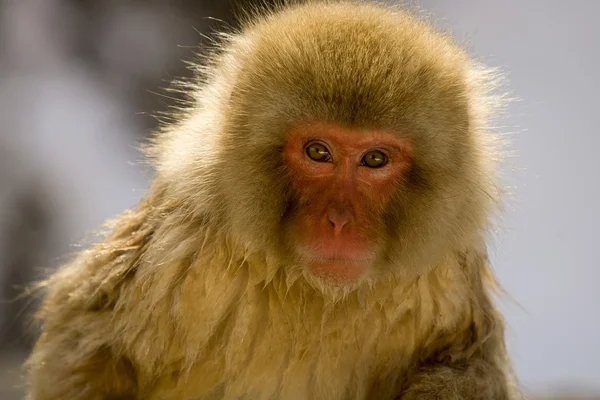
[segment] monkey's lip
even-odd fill
[[[331,257],[315,257],[310,260],[313,263],[340,263],[355,264],[370,263],[374,261],[374,257],[358,258],[353,258]]]
[[[352,257],[336,255],[330,256],[328,255],[316,254],[312,252],[305,253],[303,259],[311,273],[328,280],[341,281],[350,281],[355,280],[364,275],[371,267],[375,260],[374,254],[363,254]]]
[[[301,245],[296,247],[296,252],[302,262],[312,274],[331,280],[342,281],[349,281],[357,279],[371,269],[376,259],[377,254],[374,249],[343,248],[326,249],[319,245]]]
[[[334,245],[322,242],[313,243],[306,243],[294,246],[296,254],[304,260],[310,262],[333,262],[350,263],[373,262],[377,254],[377,248],[373,246],[366,248],[360,248],[357,246],[351,246],[345,243],[341,247],[338,242]]]
[[[312,249],[305,247],[297,249],[300,256],[305,262],[314,263],[320,263],[324,264],[328,263],[351,264],[361,264],[374,262],[375,258],[375,254],[370,251],[356,251],[351,255],[348,254],[344,255],[343,252],[334,252],[334,254],[320,251],[316,249]]]
[[[373,262],[373,258],[358,258],[320,257],[307,264],[310,270],[313,274],[328,280],[341,281],[351,281],[359,279],[362,276],[369,270]]]

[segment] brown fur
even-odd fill
[[[452,41],[406,11],[352,2],[312,2],[307,5],[291,5],[248,20],[242,34],[231,36],[202,72],[205,83],[192,87],[194,102],[179,120],[162,131],[149,152],[156,168],[154,183],[138,208],[117,218],[112,234],[56,273],[48,282],[48,295],[41,310],[44,331],[28,362],[30,374],[29,399],[385,399],[517,399],[505,350],[502,321],[491,302],[489,292],[494,286],[483,240],[497,200],[493,161],[497,155],[486,125],[497,101],[490,93],[493,75],[476,64]],[[281,247],[279,236],[291,199],[285,169],[278,154],[285,132],[303,122],[331,121],[343,126],[385,128],[412,140],[415,161],[407,185],[394,194],[394,207],[386,210],[386,258],[370,276],[352,285],[329,285],[305,272]]]

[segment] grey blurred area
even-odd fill
[[[32,283],[42,279],[76,252],[95,241],[101,224],[137,202],[148,185],[150,174],[137,149],[158,122],[151,115],[166,111],[177,103],[177,95],[165,90],[173,79],[191,76],[182,60],[190,59],[210,41],[204,37],[216,29],[231,30],[235,24],[232,17],[244,2],[187,0],[0,0],[0,205],[0,400],[20,399],[23,393],[20,366],[36,335],[36,329],[30,322],[38,297],[29,293]]]
[[[173,93],[164,90],[174,78],[191,75],[182,61],[210,43],[204,36],[216,29],[229,30],[236,26],[234,13],[247,2],[219,0],[0,0],[0,399],[13,400],[22,397],[20,364],[35,338],[36,328],[29,324],[37,296],[27,295],[27,288],[97,238],[96,231],[105,220],[134,205],[146,189],[151,175],[136,148],[157,125],[152,115],[176,104]],[[518,157],[510,159],[505,178],[515,196],[508,204],[504,231],[499,235],[494,252],[496,273],[512,299],[501,303],[507,315],[509,345],[520,381],[533,397],[549,399],[600,398],[600,310],[600,292],[595,288],[600,280],[600,259],[596,250],[600,223],[600,142],[595,113],[599,106],[600,27],[595,20],[600,11],[600,3],[591,1],[520,0],[423,0],[415,3],[428,10],[440,28],[450,30],[476,55],[507,72],[512,91],[523,100],[512,105],[501,130],[515,133],[512,147]]]

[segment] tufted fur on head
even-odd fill
[[[290,194],[288,178],[278,153],[290,128],[306,122],[323,121],[347,126],[388,129],[412,141],[415,153],[409,186],[397,192],[396,207],[388,211],[389,231],[395,240],[388,253],[394,274],[420,270],[444,255],[442,249],[459,248],[469,244],[488,227],[489,217],[499,198],[493,170],[498,151],[496,138],[488,133],[487,121],[501,99],[491,94],[496,82],[496,75],[475,62],[449,38],[434,31],[430,26],[403,10],[390,11],[374,4],[319,1],[308,7],[296,4],[249,20],[242,34],[229,37],[221,50],[204,69],[204,84],[194,88],[195,100],[186,119],[165,129],[150,152],[155,156],[159,180],[163,180],[178,197],[189,201],[189,212],[209,218],[243,247],[277,254],[276,242]]]
[[[147,150],[156,172],[151,187],[139,206],[114,220],[112,233],[101,243],[83,252],[48,281],[48,296],[39,314],[44,322],[43,333],[28,363],[30,371],[30,399],[205,399],[221,398],[282,399],[411,398],[446,390],[449,399],[467,389],[474,399],[510,398],[510,368],[505,354],[502,322],[487,294],[494,285],[483,242],[499,197],[493,167],[498,154],[488,123],[500,99],[492,95],[496,75],[471,59],[458,45],[410,12],[368,3],[344,1],[310,1],[283,5],[248,17],[240,33],[229,35],[199,70],[197,82],[187,85],[192,100],[171,125],[165,126]],[[412,142],[414,163],[405,186],[395,192],[385,215],[385,255],[374,274],[352,284],[330,285],[310,275],[286,252],[282,230],[293,200],[288,174],[280,154],[287,130],[314,121],[335,123],[343,127],[384,129]]]

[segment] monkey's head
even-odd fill
[[[280,261],[281,268],[295,268],[312,277],[336,284],[418,274],[481,235],[496,197],[491,158],[493,150],[485,125],[494,98],[488,94],[491,77],[448,39],[409,13],[364,4],[357,8],[323,2],[276,11],[245,25],[244,34],[231,37],[221,53],[208,68],[207,83],[198,90],[197,102],[188,120],[164,140],[170,143],[161,164],[196,209],[246,249]]]

